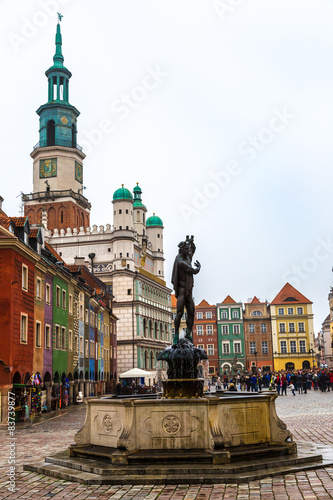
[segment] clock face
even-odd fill
[[[83,169],[82,165],[75,161],[75,179],[82,184],[83,182]]]
[[[60,119],[62,123],[66,125],[68,122],[67,118],[64,116],[62,116],[61,119]]]
[[[40,160],[39,177],[42,178],[56,177],[57,175],[57,158],[53,158],[49,159],[46,159]]]

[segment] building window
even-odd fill
[[[252,316],[262,316],[262,312],[257,310],[256,310],[252,312],[251,315]]]
[[[46,304],[50,305],[51,298],[50,285],[48,284],[46,284],[46,288],[45,297]]]
[[[61,342],[62,340],[62,350],[65,350],[66,348],[66,328],[64,327],[62,327]]]
[[[302,315],[303,313],[303,307],[298,307],[297,309],[297,313],[298,315]]]
[[[85,323],[88,324],[89,324],[89,313],[88,309],[85,309]]]
[[[296,346],[296,342],[297,341],[293,340],[291,341],[290,342],[290,352],[292,353],[296,353],[297,351]]]
[[[239,342],[234,342],[234,353],[236,354],[240,354],[241,352],[241,343]]]
[[[58,286],[56,286],[56,306],[59,307],[60,307],[60,287]]]
[[[239,334],[240,332],[240,325],[233,325],[233,333],[235,334]]]
[[[79,352],[82,357],[83,353],[83,338],[81,335],[79,341],[80,342],[79,351]]]
[[[45,325],[45,347],[46,349],[50,349],[50,338],[51,338],[50,334],[51,330],[50,325]]]
[[[261,326],[261,333],[267,333],[267,327],[266,323],[262,323]]]
[[[281,341],[280,344],[281,349],[281,353],[287,353],[287,342],[285,341]]]
[[[212,319],[212,312],[206,312],[206,319]]]
[[[284,315],[284,308],[278,308],[278,315]]]
[[[289,332],[291,333],[295,333],[295,323],[289,323]]]
[[[85,357],[89,357],[89,344],[88,340],[85,340]]]
[[[305,353],[306,351],[306,344],[305,340],[300,340],[299,343],[300,351],[301,353]]]
[[[21,314],[21,323],[20,342],[23,343],[27,343],[28,327],[28,316],[24,314]]]
[[[73,297],[70,293],[69,296],[69,314],[73,314]]]
[[[78,337],[76,334],[74,337],[74,352],[77,356],[78,352],[78,347],[79,349],[78,342]]]
[[[28,267],[24,265],[22,265],[22,289],[26,291],[28,291]]]
[[[60,349],[60,327],[61,326],[57,325],[55,327],[55,347],[56,349]]]
[[[235,310],[232,312],[232,317],[235,318],[239,318],[239,311]]]
[[[42,282],[40,278],[37,278],[36,287],[36,297],[39,299],[43,298],[42,297]]]
[[[204,345],[202,344],[198,344],[197,347],[198,349],[203,350],[204,350]]]
[[[229,332],[228,325],[222,325],[222,334],[228,334]]]
[[[79,317],[82,322],[83,320],[83,306],[81,303],[79,307],[80,311]]]
[[[221,319],[227,319],[227,311],[221,311]]]
[[[298,323],[298,331],[301,332],[305,332],[305,325],[302,321],[301,323]]]
[[[197,325],[197,335],[203,335],[203,326],[201,325]]]
[[[203,318],[203,313],[202,312],[198,312],[197,315],[197,319],[198,319],[202,320]]]
[[[36,322],[36,329],[35,342],[35,346],[37,347],[41,347],[41,324],[40,322]]]
[[[249,333],[255,333],[255,325],[253,324],[249,324]]]
[[[73,335],[72,330],[69,330],[68,335],[68,348],[71,352],[73,349]]]
[[[127,295],[131,295],[132,293],[132,289],[127,289]]]
[[[214,345],[212,345],[208,344],[207,347],[207,352],[208,356],[213,356],[214,354]]]
[[[122,214],[122,209],[119,209],[119,214]]]
[[[267,341],[263,341],[262,344],[262,354],[268,354],[268,343]]]
[[[256,343],[254,342],[250,342],[250,354],[254,354],[256,351]]]
[[[294,309],[292,308],[287,308],[287,311],[288,315],[293,315],[294,313]]]
[[[130,213],[129,212],[127,208],[126,210],[126,214]]]
[[[286,329],[285,331],[285,323],[280,323],[279,326],[279,332],[281,333],[285,333]]]
[[[207,325],[206,327],[206,331],[207,335],[213,335],[213,326],[211,325]]]
[[[222,344],[223,348],[223,353],[225,354],[229,354],[230,352],[230,347],[229,342],[225,342]]]

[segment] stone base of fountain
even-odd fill
[[[201,398],[203,397],[204,383],[204,379],[169,379],[162,382],[163,386],[163,394],[162,399],[186,399]]]

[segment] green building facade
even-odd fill
[[[240,372],[245,370],[245,347],[244,340],[243,317],[243,310],[241,302],[236,302],[228,295],[223,302],[217,304],[217,322],[218,340],[219,362],[219,371],[223,376],[224,372],[230,373],[234,373],[234,366]]]

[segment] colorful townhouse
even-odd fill
[[[217,326],[216,305],[210,305],[207,301],[203,300],[195,307],[195,316],[193,330],[193,342],[195,346],[206,351],[209,362],[209,374],[212,376],[216,376],[219,371],[218,337],[217,332]]]
[[[260,372],[273,371],[273,354],[272,347],[271,324],[268,302],[260,302],[258,298],[254,297],[252,301],[244,304],[245,308],[243,316],[245,350],[246,366],[246,370],[250,372],[257,373],[259,368]]]
[[[112,313],[112,297],[106,293],[106,285],[93,277],[86,266],[80,276],[71,270],[53,248],[43,241],[43,226],[30,227],[28,217],[8,217],[0,208],[0,375],[1,421],[6,421],[8,408],[8,392],[14,392],[16,417],[18,421],[25,420],[33,415],[75,403],[80,389],[87,395],[101,393],[114,389],[117,375],[116,348],[116,318]],[[84,306],[89,310],[89,301],[95,301],[94,321],[94,347],[93,351],[94,373],[91,377],[85,367],[89,367],[89,354],[84,358],[84,340],[89,338],[89,315],[84,313]],[[113,356],[112,361],[104,358]]]
[[[272,331],[272,341],[275,371],[312,368],[315,360],[313,315],[312,308],[312,302],[287,282],[285,285],[270,304],[271,323]]]
[[[218,339],[219,361],[219,370],[220,374],[226,373],[234,373],[234,370],[241,371],[245,370],[245,351],[243,325],[243,310],[241,302],[236,302],[228,295],[223,302],[217,304],[217,325]]]

